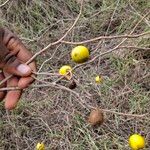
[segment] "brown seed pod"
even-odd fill
[[[100,108],[95,108],[97,109],[92,110],[88,118],[88,122],[93,126],[100,125],[104,122],[104,116],[102,110],[98,109]]]
[[[70,82],[68,86],[71,90],[72,89],[76,88],[76,86],[77,86],[75,81],[73,80],[71,81]]]

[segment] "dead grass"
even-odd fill
[[[33,150],[38,142],[44,141],[47,150],[129,150],[128,141],[128,137],[135,132],[140,133],[146,138],[147,144],[145,150],[150,149],[150,92],[149,94],[150,80],[149,76],[150,70],[150,50],[132,49],[125,49],[120,54],[112,53],[103,57],[98,58],[93,62],[76,69],[74,75],[78,86],[74,90],[80,97],[71,92],[65,91],[61,89],[55,89],[50,87],[32,88],[27,89],[21,99],[16,109],[10,112],[6,112],[3,107],[3,103],[0,104],[0,150]],[[74,0],[57,1],[53,0],[47,1],[33,0],[11,1],[0,9],[0,25],[5,26],[17,33],[27,46],[34,54],[52,42],[59,39],[68,29],[72,24],[79,12],[79,4]],[[128,1],[124,0],[102,0],[84,1],[84,9],[81,17],[78,23],[65,40],[70,41],[82,41],[102,35],[112,35],[129,34],[135,25],[149,10],[150,4],[147,0]],[[37,58],[37,67],[39,68],[44,61],[50,58],[44,65],[41,72],[56,73],[63,64],[75,65],[70,59],[70,51],[75,46],[66,44],[60,44],[51,48]],[[117,115],[118,114],[105,113],[105,121],[103,125],[98,128],[93,128],[88,124],[86,120],[91,108],[97,106],[104,109],[112,110],[118,112],[141,114],[147,114],[147,116],[141,118],[137,118]],[[105,49],[111,49],[122,41],[120,39],[114,39],[110,40],[104,40],[85,44],[90,50],[92,59]],[[128,39],[123,46],[130,46],[150,48],[150,40],[149,35],[134,39]],[[145,32],[150,30],[150,16],[147,16],[135,30],[134,34]],[[104,76],[104,82],[98,86],[93,80],[98,73]],[[46,80],[46,76],[38,76],[39,80],[43,80],[50,82],[57,80],[57,75]],[[64,80],[58,84],[67,84]],[[40,84],[36,80],[35,85]],[[85,104],[81,105],[81,100]],[[1,0],[2,4],[5,0]]]

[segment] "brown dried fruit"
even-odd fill
[[[71,90],[72,89],[76,88],[76,86],[77,86],[75,81],[73,80],[71,81],[70,82],[68,86]]]
[[[88,118],[88,122],[93,126],[97,125],[101,125],[104,121],[104,116],[102,110],[101,110],[97,108],[93,110],[92,110]]]

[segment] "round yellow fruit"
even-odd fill
[[[71,53],[71,57],[74,62],[78,63],[82,63],[88,60],[90,55],[89,52],[88,48],[87,48],[84,46],[78,46],[74,48]]]
[[[68,72],[72,70],[72,69],[69,65],[66,65],[62,66],[59,70],[59,74],[62,75],[66,75]]]
[[[98,75],[98,76],[95,77],[95,82],[97,83],[101,83],[102,81],[102,77]]]
[[[140,136],[142,135],[136,134],[134,134],[130,136],[129,140],[129,144],[132,149],[133,150],[137,150],[141,149],[145,147],[145,141],[144,137]]]
[[[45,146],[44,143],[38,143],[36,147],[36,150],[45,150]]]

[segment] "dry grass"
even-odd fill
[[[114,52],[97,58],[93,62],[81,66],[74,71],[74,77],[77,83],[77,88],[72,91],[64,90],[63,87],[69,84],[64,80],[58,83],[62,88],[47,87],[33,88],[26,89],[16,109],[10,112],[6,112],[3,107],[3,103],[0,104],[0,150],[33,150],[38,142],[44,141],[47,150],[129,150],[128,141],[128,137],[135,132],[140,133],[146,138],[147,144],[145,150],[150,150],[150,91],[150,80],[149,76],[150,70],[150,41],[149,35],[128,39],[121,45],[129,48],[118,48],[119,53]],[[80,1],[70,0],[63,1],[49,0],[42,1],[38,0],[10,0],[8,3],[0,8],[0,25],[5,26],[17,33],[26,45],[35,54],[50,43],[59,39],[71,26],[79,12],[80,6]],[[105,0],[101,1],[99,0],[87,1],[84,2],[83,12],[77,24],[64,40],[67,41],[81,41],[90,39],[99,36],[125,35],[130,33],[139,20],[149,11],[150,3],[146,0],[139,0],[135,1],[131,0]],[[37,67],[40,68],[43,62],[46,62],[40,70],[42,72],[57,73],[59,68],[65,64],[75,65],[70,58],[70,52],[74,45],[59,43],[37,57]],[[103,125],[97,128],[90,127],[87,122],[87,117],[92,107],[98,107],[118,112],[137,114],[148,114],[143,117],[132,117],[120,115],[112,113],[105,113],[105,121]],[[90,49],[91,59],[103,52],[112,49],[120,43],[123,39],[113,39],[109,40],[102,40],[84,44]],[[133,34],[139,34],[145,32],[150,31],[150,14],[138,25]],[[51,76],[40,75],[36,78],[43,81],[50,82],[57,80],[59,76]],[[97,74],[101,74],[104,78],[104,82],[98,85],[93,81]],[[34,84],[38,85],[40,84],[37,80]],[[1,4],[6,1],[0,0]],[[134,47],[140,47],[138,50]]]

